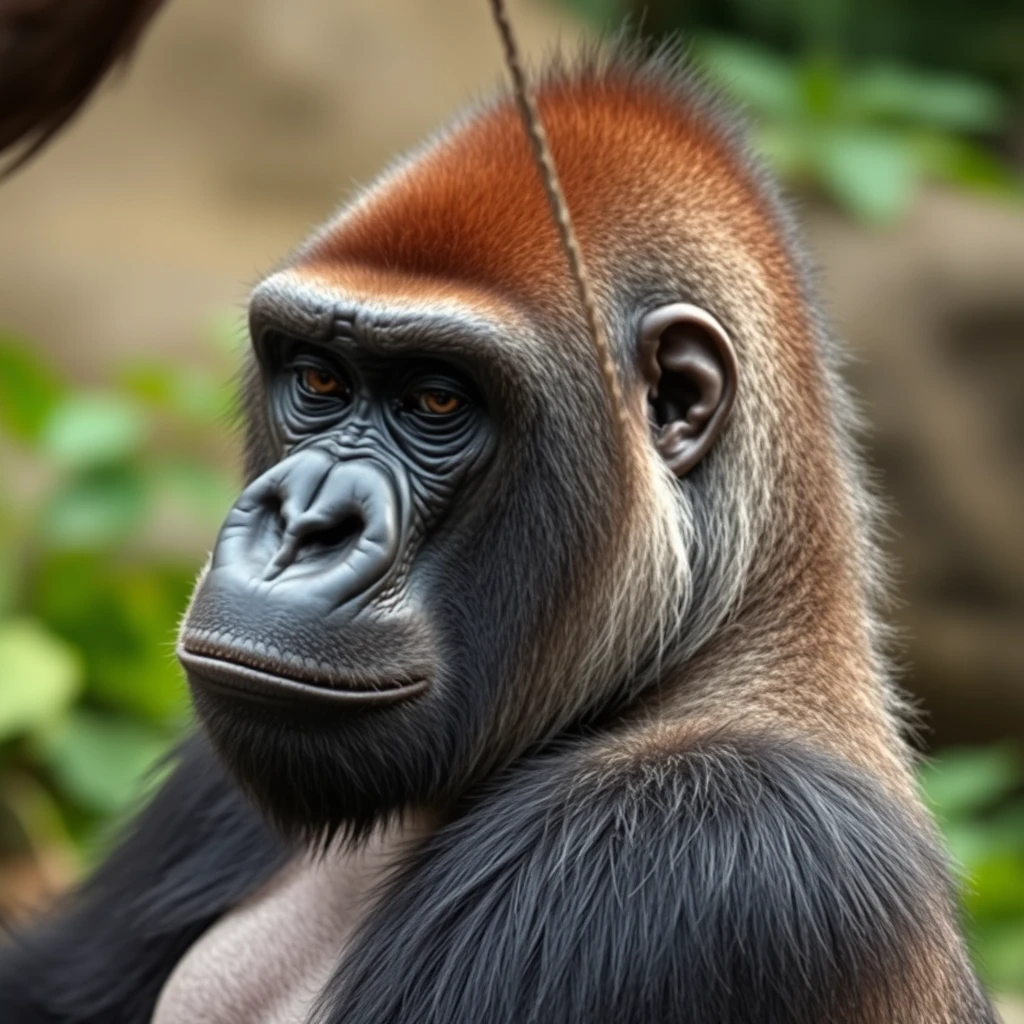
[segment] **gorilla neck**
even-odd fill
[[[800,521],[771,552],[745,587],[745,598],[735,615],[693,656],[647,692],[635,710],[636,720],[655,718],[670,730],[700,730],[707,722],[726,723],[804,738],[875,771],[882,765],[894,793],[908,797],[913,785],[906,763],[900,758],[898,701],[892,692],[883,659],[875,649],[863,567],[851,553],[862,548],[854,539],[853,527],[822,514],[813,503],[799,510]]]
[[[151,1024],[301,1024],[308,1020],[316,1000],[330,980],[355,930],[373,908],[379,888],[406,853],[431,832],[437,823],[427,815],[410,816],[402,826],[376,830],[356,851],[332,846],[323,855],[299,854],[266,886],[220,920],[193,945],[178,964],[162,990]]]

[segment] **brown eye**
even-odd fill
[[[346,386],[341,379],[325,369],[310,366],[302,371],[302,381],[305,387],[314,394],[327,396],[332,395],[342,396],[347,390]]]
[[[451,414],[458,410],[463,404],[462,399],[457,395],[451,392],[439,390],[429,390],[418,393],[418,403],[421,409],[429,414],[442,416]]]

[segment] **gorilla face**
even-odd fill
[[[284,310],[277,300],[253,312],[253,333],[260,380],[249,397],[249,416],[265,423],[270,440],[258,457],[263,466],[228,514],[181,631],[178,649],[202,723],[242,784],[288,832],[320,833],[343,829],[358,834],[381,815],[444,789],[467,760],[486,713],[488,690],[478,679],[496,674],[475,652],[472,619],[484,610],[473,597],[475,573],[459,522],[473,516],[472,494],[484,495],[498,446],[498,412],[487,396],[488,371],[463,352],[435,351],[419,332],[389,345],[376,344],[349,319],[331,314],[322,329],[295,330],[309,325],[292,302]]]
[[[654,527],[653,508],[636,517],[625,514],[612,419],[590,349],[549,319],[537,324],[514,308],[409,310],[407,303],[342,306],[335,289],[284,286],[274,279],[254,297],[251,324],[257,365],[247,394],[251,480],[228,515],[182,628],[178,649],[202,724],[240,783],[284,831],[317,838],[340,831],[360,837],[380,818],[409,806],[442,803],[534,742],[610,706],[633,675],[659,641],[664,614],[678,606],[671,546]],[[735,358],[718,324],[696,308],[676,303],[654,311],[640,321],[637,386],[650,388],[652,446],[678,476],[697,464],[725,420],[735,389]]]
[[[196,595],[183,641],[185,664],[202,684],[272,706],[301,707],[319,714],[405,701],[426,691],[436,679],[438,655],[427,607],[415,594],[420,551],[467,480],[484,469],[494,448],[495,433],[472,377],[453,366],[425,356],[381,357],[351,344],[314,344],[268,329],[259,343],[272,421],[284,457],[245,488],[223,525],[209,570]]]

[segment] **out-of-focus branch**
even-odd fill
[[[0,154],[15,153],[5,166],[0,166],[0,178],[7,176],[37,154],[77,112],[112,66],[127,58],[163,0],[0,0]]]

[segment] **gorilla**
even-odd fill
[[[0,1019],[6,1024],[599,1024],[995,1024],[964,950],[947,866],[915,788],[898,695],[885,662],[874,507],[854,445],[855,414],[838,376],[840,353],[813,301],[806,261],[784,207],[731,121],[670,49],[646,57],[625,43],[548,67],[536,95],[606,331],[623,408],[612,409],[514,102],[504,94],[467,112],[352,200],[252,291],[246,384],[245,486],[225,521],[180,630],[178,647],[197,715],[172,775],[93,876],[58,909],[0,951]]]

